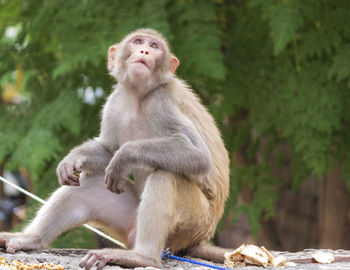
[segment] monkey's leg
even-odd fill
[[[149,176],[145,184],[140,203],[137,213],[136,236],[135,244],[133,250],[129,251],[108,249],[90,251],[81,261],[80,266],[89,269],[96,263],[98,264],[98,269],[102,269],[108,262],[128,267],[143,267],[147,266],[162,267],[161,260],[161,253],[165,247],[165,244],[170,231],[174,229],[175,203],[176,192],[175,187],[177,180],[173,174],[162,171],[156,171]]]
[[[224,254],[233,250],[226,249],[219,247],[213,246],[208,243],[204,242],[200,244],[187,250],[189,256],[195,257],[203,259],[217,262],[222,263],[224,263],[225,257],[224,259]]]
[[[90,220],[96,220],[107,223],[112,215],[115,221],[110,223],[109,227],[126,239],[135,222],[135,215],[138,201],[133,190],[133,186],[129,182],[125,193],[118,195],[107,190],[103,182],[103,177],[99,176],[97,180],[96,177],[90,177],[82,178],[82,185],[79,187],[65,186],[60,188],[53,194],[45,205],[41,208],[32,222],[26,227],[22,233],[0,233],[0,244],[6,247],[7,252],[13,253],[17,250],[28,250],[46,247],[57,237],[65,231]]]

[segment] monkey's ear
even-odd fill
[[[170,71],[173,73],[175,73],[176,70],[180,63],[180,62],[177,57],[173,56],[171,57],[170,66]]]
[[[108,66],[107,64],[108,70],[112,70],[115,64],[116,53],[118,45],[119,44],[115,44],[115,45],[110,46],[108,50]]]

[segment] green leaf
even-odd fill
[[[345,48],[341,48],[338,52],[333,58],[332,65],[329,69],[328,74],[328,78],[330,79],[334,77],[335,77],[337,82],[339,82],[343,80],[347,80],[349,82],[348,85],[350,88],[350,46],[346,46]]]
[[[51,102],[45,105],[38,114],[34,122],[34,128],[39,127],[45,128],[49,130],[54,131],[63,126],[73,134],[78,135],[80,131],[81,125],[81,117],[80,113],[82,106],[82,101],[78,97],[77,93],[73,91],[64,91],[59,94],[59,96]]]
[[[27,136],[20,142],[12,157],[11,162],[15,164],[20,164],[30,172],[31,176],[34,180],[38,180],[40,175],[43,171],[48,162],[52,160],[57,157],[57,153],[61,150],[61,147],[59,141],[56,136],[49,131],[44,129],[31,129]]]
[[[14,149],[15,149],[18,142],[18,141],[21,137],[17,132],[17,131],[6,130],[6,132],[2,131],[0,131],[0,142],[3,142],[1,143],[0,144],[0,159],[1,163],[6,157],[7,156],[11,154]]]
[[[279,55],[285,48],[295,35],[297,30],[303,25],[303,18],[301,14],[300,9],[299,1],[287,0],[279,1],[275,4],[270,1],[271,3],[267,10],[268,11],[267,16],[269,18],[272,37],[274,44],[274,52],[275,56]]]
[[[208,1],[189,1],[173,3],[172,9],[170,15],[172,26],[176,41],[173,45],[175,53],[180,58],[180,73],[187,77],[191,74],[200,78],[207,78],[222,81],[226,76],[226,69],[223,62],[224,58],[220,49],[221,43],[222,31],[217,27],[218,19],[213,4]]]

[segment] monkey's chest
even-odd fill
[[[149,138],[153,137],[153,133],[148,123],[147,119],[144,115],[135,113],[134,114],[130,113],[126,113],[124,114],[120,114],[118,118],[114,120],[118,130],[115,131],[116,138],[121,146],[125,142]]]

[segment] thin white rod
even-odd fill
[[[88,229],[103,237],[108,240],[121,247],[125,249],[127,249],[127,246],[123,243],[119,241],[104,233],[90,225],[86,224],[83,225],[83,226]]]
[[[13,187],[22,193],[43,204],[46,204],[46,201],[42,199],[34,194],[20,187],[6,179],[1,176],[0,175],[0,180],[5,183]],[[91,226],[87,224],[84,224],[83,226],[88,229],[103,237],[108,240],[121,247],[125,249],[127,248],[125,244],[115,239],[110,236]]]
[[[0,175],[0,180],[5,183],[13,187],[19,191],[30,197],[39,202],[43,204],[47,203],[46,202],[46,201],[35,195],[20,187],[6,179],[1,176]]]

